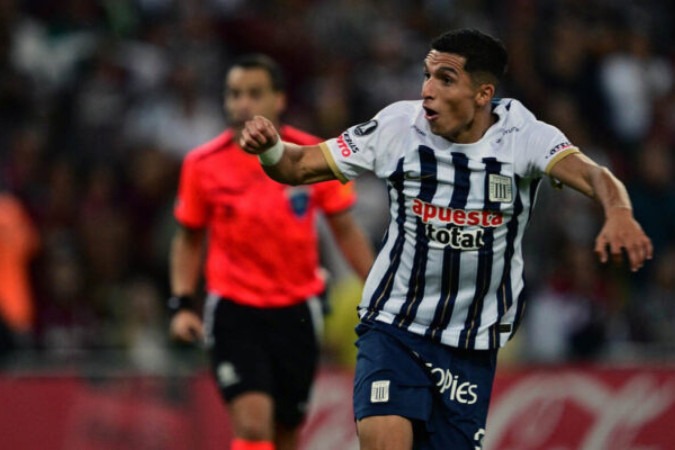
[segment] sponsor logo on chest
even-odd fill
[[[433,242],[459,250],[477,250],[485,245],[484,238],[485,228],[497,228],[504,223],[503,214],[499,211],[469,210],[438,206],[415,198],[412,203],[412,211],[414,215],[420,218],[425,225],[424,229],[426,238]],[[474,229],[466,230],[465,226],[479,227]],[[445,226],[437,226],[438,223],[445,224]]]

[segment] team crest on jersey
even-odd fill
[[[511,203],[513,200],[513,195],[512,178],[508,176],[497,174],[489,174],[488,183],[488,198],[490,202]]]
[[[293,212],[296,216],[300,217],[304,216],[307,212],[309,205],[310,193],[308,187],[304,186],[296,186],[294,187],[288,187],[286,190],[286,194]]]
[[[377,128],[378,124],[377,120],[373,119],[355,126],[354,131],[355,136],[365,136],[370,134]]]

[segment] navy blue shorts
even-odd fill
[[[458,449],[474,450],[481,448],[496,365],[497,350],[464,350],[446,346],[386,324],[377,322],[362,322],[356,327],[358,352],[354,385],[354,413],[357,420],[370,416],[387,415],[397,415],[410,419],[414,425],[414,450],[447,449]]]

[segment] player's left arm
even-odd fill
[[[326,216],[328,224],[339,248],[354,271],[358,275],[362,281],[365,280],[372,265],[374,257],[374,252],[372,246],[363,229],[359,226],[351,212],[347,211],[337,212]]]
[[[600,166],[587,156],[581,153],[573,153],[561,159],[550,168],[548,172],[550,176],[598,201],[602,205],[605,216],[605,222],[595,241],[595,251],[601,262],[606,263],[610,256],[615,261],[620,261],[624,248],[627,254],[631,270],[636,271],[643,266],[645,260],[651,259],[653,255],[653,247],[651,241],[646,235],[638,222],[634,219],[631,202],[624,184],[605,167]]]

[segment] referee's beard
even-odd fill
[[[239,143],[244,126],[245,122],[241,121],[236,121],[238,122],[232,122],[229,124],[229,128],[230,128],[234,135],[234,140]]]

